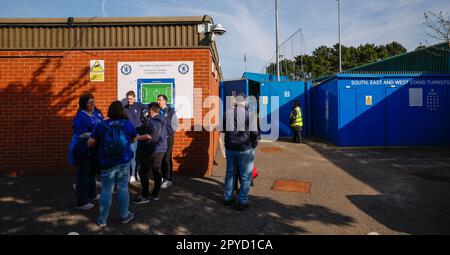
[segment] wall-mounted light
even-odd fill
[[[215,37],[216,35],[220,36],[227,32],[225,28],[224,28],[222,24],[215,24],[207,23],[205,24],[199,24],[198,27],[198,33],[211,33],[211,41],[215,41]]]

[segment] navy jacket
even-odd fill
[[[149,134],[152,138],[151,140],[142,142],[139,143],[138,148],[139,153],[147,154],[147,155],[155,153],[165,153],[167,150],[167,132],[166,121],[162,116],[158,115],[149,119],[146,126],[145,130],[145,134]]]
[[[141,118],[141,117],[143,110],[147,108],[147,106],[143,104],[138,102],[134,102],[131,106],[127,103],[124,107],[124,109],[129,121],[133,124],[134,128],[138,128],[142,125]]]
[[[250,128],[257,129],[250,124],[250,114],[248,110],[243,108],[240,111],[244,110],[243,115],[245,112],[245,118],[237,118],[238,112],[238,108],[236,107],[227,111],[224,117],[223,124],[223,130],[225,133],[225,149],[233,151],[244,151],[252,148],[256,148],[258,141],[258,134],[257,130],[250,131]],[[230,120],[230,124],[233,124],[232,129],[227,131],[227,121],[226,116],[234,116],[233,120]],[[246,128],[244,129],[246,130],[238,131],[240,127]]]
[[[168,106],[164,109],[161,108],[160,113],[161,116],[165,118],[166,122],[167,132],[168,136],[173,136],[175,132],[175,128],[176,130],[178,127],[178,118],[177,118],[175,110],[168,105],[166,105]],[[175,126],[172,125],[172,120],[173,118],[174,123],[173,123]]]

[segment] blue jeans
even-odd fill
[[[252,178],[252,172],[255,154],[254,149],[250,149],[245,151],[236,151],[226,150],[226,172],[224,188],[224,200],[228,201],[233,198],[233,190],[235,174],[235,166],[238,166],[241,185],[240,186],[240,191],[238,197],[238,202],[242,204],[248,204],[248,194],[250,190],[250,186]]]
[[[102,187],[100,197],[100,215],[98,219],[99,223],[106,223],[108,218],[109,212],[112,202],[112,196],[113,190],[115,185],[117,185],[117,191],[119,206],[119,213],[122,220],[127,217],[129,213],[129,201],[128,182],[129,176],[130,162],[115,166],[111,168],[101,171]]]
[[[131,163],[130,166],[130,177],[132,176],[136,176],[136,154],[137,146],[137,142],[133,142],[135,143],[131,143],[131,150],[132,150],[134,155],[133,156],[133,157],[130,162]]]

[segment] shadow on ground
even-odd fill
[[[66,234],[70,232],[77,232],[81,234],[301,234],[307,232],[298,222],[317,222],[325,225],[348,226],[354,222],[353,218],[336,212],[322,206],[307,204],[296,206],[285,205],[269,198],[250,196],[251,206],[247,211],[239,212],[234,209],[222,205],[222,183],[212,178],[191,178],[183,176],[175,176],[176,184],[169,189],[161,191],[161,200],[143,205],[131,205],[130,210],[136,214],[136,219],[128,224],[121,224],[118,220],[117,202],[114,201],[107,229],[100,229],[94,222],[98,214],[98,205],[92,210],[86,212],[74,210],[74,194],[71,187],[73,177],[64,177],[9,177],[0,179],[1,192],[0,197],[0,213],[1,217],[0,234]],[[136,186],[131,186],[130,191],[133,197],[137,196],[140,187]]]
[[[414,234],[450,234],[450,148],[341,148],[315,142],[309,142],[308,145],[338,167],[357,179],[363,182],[377,191],[380,195],[348,195],[347,198],[356,206],[377,221],[392,230],[403,233]]]

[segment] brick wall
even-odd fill
[[[68,146],[72,133],[72,121],[78,107],[78,97],[85,93],[94,93],[96,105],[106,114],[108,105],[117,97],[117,61],[194,61],[194,90],[202,88],[202,100],[210,95],[218,95],[218,83],[211,69],[211,54],[209,49],[174,49],[172,50],[115,50],[93,51],[0,51],[0,106],[0,175],[49,175],[74,173],[74,168],[68,165]],[[174,169],[182,174],[193,175],[210,175],[212,164],[217,142],[217,132],[199,131],[181,131],[176,133],[173,155],[174,161]],[[89,60],[105,59],[105,82],[89,82]],[[194,119],[201,120],[210,109],[194,108]],[[188,120],[179,120],[186,125]],[[193,126],[195,121],[191,120]]]

